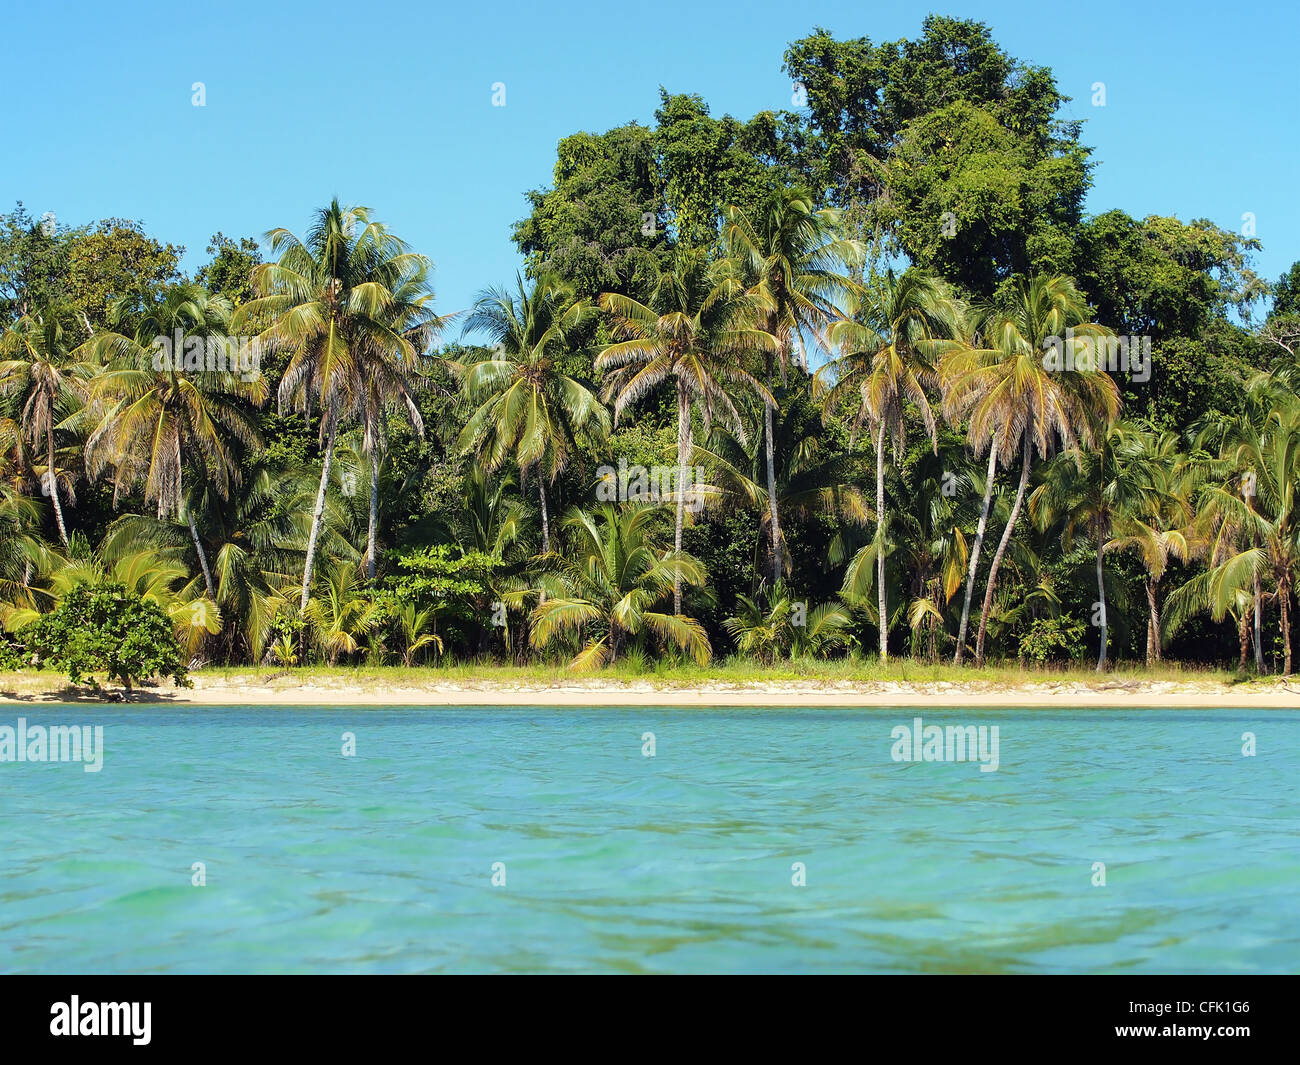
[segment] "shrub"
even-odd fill
[[[21,629],[18,635],[39,669],[47,665],[67,674],[72,683],[98,686],[93,674],[102,673],[131,690],[132,682],[158,677],[171,677],[178,685],[190,686],[181,649],[169,617],[156,603],[127,590],[123,584],[78,585],[62,601],[58,608]]]

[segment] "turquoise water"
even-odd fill
[[[0,723],[103,725],[104,769],[88,774],[77,764],[0,763],[0,972],[712,971],[1293,972],[1300,968],[1300,715],[1283,711],[476,709],[17,708],[5,707]],[[976,762],[893,762],[891,730],[920,714],[928,724],[998,725],[1000,768],[985,774]],[[1258,755],[1242,757],[1242,733],[1257,735]],[[206,887],[191,886],[193,862],[206,863]],[[343,732],[355,734],[356,756],[342,756]],[[644,732],[655,733],[655,757],[642,756]],[[1094,862],[1105,862],[1106,886],[1094,886]],[[806,886],[794,886],[793,863],[804,863]],[[496,862],[504,863],[504,886],[491,884]]]

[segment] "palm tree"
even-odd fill
[[[361,346],[360,370],[363,381],[360,392],[364,430],[363,448],[370,460],[369,509],[365,558],[368,581],[373,585],[376,575],[376,543],[379,507],[380,462],[387,449],[388,416],[394,413],[404,414],[421,439],[424,433],[423,419],[413,395],[423,387],[424,381],[417,359],[408,357],[399,349],[373,344]],[[449,319],[436,316],[432,310],[433,294],[428,284],[429,263],[413,256],[391,289],[391,297],[381,316],[394,333],[407,341],[418,357],[428,350]]]
[[[476,463],[467,473],[463,481],[464,507],[454,523],[462,548],[505,559],[507,552],[519,542],[523,531],[525,510],[520,499],[513,494],[517,486],[512,476],[491,477]]]
[[[963,656],[971,596],[998,463],[1007,464],[1020,452],[1021,474],[1011,512],[990,566],[976,648],[976,665],[982,667],[988,618],[999,569],[1021,509],[1031,473],[1034,452],[1047,459],[1060,447],[1091,446],[1102,428],[1118,417],[1121,397],[1112,379],[1101,369],[1054,369],[1045,354],[1055,344],[1066,350],[1065,367],[1086,365],[1085,358],[1094,342],[1111,334],[1103,327],[1085,322],[1089,306],[1071,278],[1041,275],[1016,286],[1006,307],[988,312],[981,330],[989,347],[953,346],[940,367],[946,383],[945,407],[950,421],[968,420],[968,442],[978,455],[990,447],[984,504],[969,563],[968,580],[954,660],[959,665]]]
[[[158,518],[185,515],[209,599],[216,596],[210,564],[192,512],[187,509],[184,476],[187,466],[195,465],[203,481],[225,499],[241,478],[239,449],[260,447],[260,435],[252,407],[265,401],[266,385],[261,375],[223,368],[188,368],[179,351],[161,359],[171,338],[186,336],[225,345],[230,304],[190,283],[167,287],[140,318],[131,338],[116,332],[98,334],[91,346],[109,365],[92,383],[90,417],[97,424],[86,443],[88,473],[95,479],[111,467],[115,505],[122,494],[143,481],[146,502],[156,502]],[[114,325],[120,325],[125,310],[120,304],[112,311]]]
[[[557,636],[576,637],[582,644],[570,667],[576,669],[597,668],[615,660],[628,643],[642,644],[646,640],[674,646],[704,665],[712,654],[706,633],[698,621],[681,615],[679,611],[668,614],[656,609],[682,581],[695,585],[704,584],[704,569],[697,560],[676,551],[666,555],[652,534],[661,514],[657,506],[640,504],[602,505],[591,512],[571,511],[562,524],[570,540],[559,564],[559,575],[567,593],[548,598],[533,610],[530,642],[534,648],[546,648]]]
[[[617,341],[604,349],[594,362],[597,369],[610,372],[605,395],[614,397],[615,423],[626,409],[666,382],[672,382],[676,390],[677,433],[677,479],[674,551],[680,556],[692,442],[691,406],[699,405],[706,437],[715,418],[743,441],[745,428],[732,396],[748,390],[770,403],[769,391],[738,363],[746,353],[776,349],[776,338],[755,325],[756,302],[739,281],[714,267],[702,250],[678,250],[669,270],[655,267],[645,303],[613,292],[601,295],[600,304],[612,317]],[[674,614],[681,614],[681,577],[674,582]]]
[[[1160,585],[1172,558],[1186,562],[1197,548],[1198,542],[1192,529],[1187,495],[1194,473],[1185,456],[1178,451],[1178,439],[1176,434],[1147,432],[1140,437],[1142,451],[1138,461],[1151,479],[1152,491],[1140,493],[1130,506],[1120,512],[1115,519],[1115,536],[1108,545],[1107,550],[1136,552],[1146,573],[1145,591],[1148,608],[1147,638],[1145,660],[1149,667],[1162,660],[1163,629]]]
[[[56,459],[56,431],[62,422],[85,401],[87,380],[94,374],[94,366],[79,359],[80,340],[90,332],[79,312],[71,304],[57,303],[24,315],[0,334],[0,397],[13,400],[25,442],[36,452],[43,451],[47,461],[41,480],[44,493],[50,498],[61,543],[67,548],[69,541],[60,494],[62,489],[73,502],[71,478],[64,474],[61,478]]]
[[[34,582],[54,568],[60,560],[47,546],[36,531],[37,506],[9,484],[0,483],[0,627],[6,624],[10,610],[18,609],[35,611],[43,589],[34,586]]]
[[[413,367],[419,353],[409,334],[414,327],[418,339],[429,318],[419,322],[393,309],[404,302],[416,306],[414,319],[432,314],[421,301],[420,280],[430,271],[429,259],[414,253],[382,224],[371,220],[367,207],[342,207],[336,199],[318,212],[303,239],[280,227],[266,235],[277,261],[258,265],[251,278],[257,297],[239,309],[234,318],[235,329],[247,323],[262,328],[258,340],[270,351],[289,351],[289,359],[278,389],[278,404],[303,410],[309,418],[314,407],[320,407],[323,460],[304,561],[299,609],[305,611],[309,602],[314,564],[338,433],[345,419],[357,413],[372,417],[376,404],[365,388],[366,374],[382,363]]]
[[[211,559],[216,603],[222,613],[227,654],[245,653],[254,663],[263,659],[277,617],[289,613],[304,537],[299,536],[292,520],[277,511],[276,500],[294,497],[289,481],[273,478],[260,462],[248,469],[226,499],[205,483],[188,489],[184,520],[161,519],[149,514],[125,514],[113,521],[100,548],[109,558],[127,554],[145,547],[163,551],[184,549],[191,541],[188,517],[195,514],[204,552]]]
[[[572,288],[551,273],[542,273],[529,290],[519,276],[515,294],[497,288],[481,293],[464,325],[465,332],[482,332],[495,345],[489,354],[457,365],[467,399],[476,406],[456,445],[462,451],[474,450],[484,471],[493,472],[513,454],[523,479],[536,472],[542,531],[542,554],[550,553],[550,529],[546,487],[564,470],[578,441],[602,438],[609,430],[609,412],[586,386],[564,372],[558,361],[578,327],[593,314],[590,304],[576,299]]]
[[[796,601],[783,581],[771,589],[764,601],[744,595],[737,596],[738,614],[724,620],[723,627],[736,641],[740,653],[755,656],[764,666],[794,654],[818,656],[833,647],[847,645],[851,639],[847,631],[851,621],[848,611],[838,603],[821,604],[809,611],[805,602]]]
[[[1108,658],[1108,622],[1103,553],[1112,547],[1111,537],[1117,522],[1123,522],[1129,515],[1154,513],[1169,503],[1160,489],[1142,427],[1119,420],[1098,436],[1090,449],[1075,447],[1054,459],[1047,467],[1043,483],[1032,492],[1029,501],[1030,514],[1042,529],[1058,519],[1063,520],[1062,543],[1068,553],[1078,528],[1086,528],[1094,540],[1100,638],[1097,672],[1105,671]],[[1153,617],[1156,608],[1149,602]]]
[[[842,353],[817,372],[818,389],[824,390],[827,409],[835,409],[850,395],[857,407],[850,443],[865,421],[874,435],[876,468],[876,535],[874,543],[862,551],[875,555],[879,627],[879,652],[882,663],[888,656],[888,622],[885,568],[887,550],[884,476],[886,436],[892,441],[896,461],[901,459],[906,446],[908,405],[916,410],[937,454],[937,427],[926,389],[938,383],[934,360],[938,342],[951,340],[957,333],[958,306],[940,281],[922,272],[911,269],[898,278],[891,272],[872,280],[854,318],[842,318],[830,324],[828,335]]]
[[[336,665],[339,655],[357,653],[362,640],[379,625],[381,608],[361,592],[357,565],[350,561],[333,562],[327,567],[321,594],[310,602],[304,616],[310,625],[316,641],[331,666]]]
[[[839,313],[837,303],[856,290],[855,282],[842,270],[859,267],[865,255],[861,242],[840,236],[841,214],[833,209],[815,210],[811,194],[806,189],[779,187],[771,192],[751,221],[737,205],[725,208],[722,247],[738,268],[740,278],[758,299],[760,324],[778,343],[764,348],[764,381],[768,390],[763,399],[768,515],[773,557],[772,583],[784,578],[783,551],[774,459],[774,371],[778,365],[784,382],[789,366],[797,361],[803,370],[808,369],[803,347],[806,337],[825,350],[822,331]]]
[[[839,456],[831,452],[815,434],[793,439],[779,433],[772,458],[779,512],[809,522],[821,517],[832,519],[842,529],[865,525],[871,513],[860,490],[848,481]],[[722,426],[715,426],[707,447],[695,447],[692,460],[703,467],[708,484],[700,492],[708,504],[755,510],[759,535],[756,545],[755,586],[762,580],[757,551],[770,527],[771,509],[768,505],[768,490],[764,483],[764,450],[758,440],[743,444]],[[829,565],[838,565],[843,559],[838,557],[827,559]],[[791,560],[786,556],[787,572]]]
[[[1284,674],[1290,675],[1292,667],[1290,603],[1300,562],[1300,517],[1297,513],[1296,487],[1300,480],[1300,407],[1293,392],[1277,390],[1277,382],[1261,374],[1248,384],[1248,404],[1267,411],[1258,423],[1258,432],[1241,434],[1227,442],[1221,465],[1230,475],[1218,483],[1207,483],[1201,490],[1198,506],[1218,533],[1208,555],[1220,562],[1173,593],[1167,606],[1171,629],[1197,609],[1208,609],[1217,621],[1230,612],[1243,612],[1265,595],[1257,589],[1257,582],[1266,578],[1269,588],[1266,597],[1277,601],[1284,653]]]
[[[398,623],[404,641],[403,660],[404,667],[409,669],[413,666],[416,655],[425,647],[432,646],[437,654],[442,654],[444,649],[442,638],[432,628],[441,609],[439,604],[421,608],[415,602],[407,602],[400,605],[394,612],[394,616]]]

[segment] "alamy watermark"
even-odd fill
[[[178,371],[211,372],[238,374],[246,381],[251,382],[257,379],[261,372],[262,345],[259,337],[213,336],[186,336],[181,329],[176,329],[172,337],[161,335],[153,339],[153,369],[160,372]]]
[[[100,772],[103,762],[103,726],[28,725],[26,718],[20,717],[16,726],[0,725],[0,762],[82,762],[84,773]]]
[[[684,509],[693,514],[702,510],[705,500],[703,466],[628,466],[625,458],[620,458],[618,468],[608,465],[601,465],[597,471],[596,497],[598,502],[614,502],[675,503],[680,493],[684,499]]]
[[[910,727],[901,723],[891,730],[891,759],[896,762],[960,762],[979,761],[981,772],[993,772],[999,768],[999,726],[955,726],[924,725],[922,717],[915,717]]]
[[[1150,378],[1152,362],[1150,336],[1108,336],[1076,335],[1072,328],[1066,328],[1064,336],[1048,336],[1043,341],[1044,352],[1043,367],[1052,372],[1071,371],[1084,372],[1102,370],[1112,373],[1119,371],[1129,372],[1134,383],[1145,384]]]

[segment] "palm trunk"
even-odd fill
[[[1280,622],[1284,643],[1284,666],[1283,675],[1290,677],[1292,670],[1292,655],[1291,632],[1289,613],[1290,585],[1289,579],[1285,579],[1279,584],[1278,595],[1280,607]]]
[[[885,522],[884,499],[884,452],[885,424],[882,420],[877,436],[876,447],[877,565],[877,575],[879,623],[879,652],[882,663],[888,660],[888,632],[887,599],[885,584]]]
[[[542,554],[549,554],[550,550],[549,525],[549,517],[547,501],[544,484],[544,478],[539,467],[537,473],[540,513],[542,528]]]
[[[366,553],[368,580],[372,585],[376,577],[376,547],[378,495],[379,460],[377,442],[372,436],[371,447],[371,476],[367,547]]]
[[[778,511],[774,462],[773,417],[773,404],[765,400],[764,405],[766,470],[769,514],[773,555],[773,588],[783,577],[784,563],[782,552],[782,538]]]
[[[1107,637],[1108,633],[1103,561],[1104,553],[1104,542],[1105,538],[1100,519],[1097,521],[1097,531],[1096,572],[1100,612],[1100,641],[1098,662],[1096,668],[1098,672],[1104,671],[1107,663]]]
[[[1257,674],[1263,674],[1264,670],[1262,640],[1262,597],[1258,573],[1254,574],[1253,600],[1253,631],[1256,668]]]
[[[53,506],[60,538],[65,550],[69,548],[69,542],[61,502],[59,498],[57,477],[55,471],[55,446],[51,425],[47,429],[47,446],[48,450],[46,483]]]
[[[1147,667],[1160,661],[1161,657],[1160,623],[1156,592],[1157,590],[1155,580],[1148,579],[1146,583],[1146,594],[1149,613],[1148,636],[1146,660]]]
[[[543,555],[549,554],[550,550],[549,521],[549,515],[547,499],[545,489],[545,481],[540,465],[537,466],[537,476],[540,513],[542,528],[542,549]],[[547,597],[544,583],[539,582],[538,597],[539,606],[547,602]]]
[[[209,599],[215,600],[215,588],[208,560],[200,538],[192,512],[187,507],[187,519],[189,529],[203,575]]]
[[[1239,667],[1240,671],[1245,672],[1250,641],[1250,609],[1248,608],[1247,613],[1243,614],[1239,624],[1239,648],[1240,652]]]
[[[335,416],[332,412],[328,417],[327,443],[306,554],[300,604],[300,610],[305,611],[309,601],[315,554],[326,500],[326,495],[332,464],[336,439],[337,425]]]
[[[680,559],[682,548],[685,494],[681,489],[685,482],[687,460],[689,456],[690,413],[688,397],[684,385],[678,383],[678,487],[675,520],[674,549],[675,558]],[[674,615],[681,615],[681,587],[680,568],[674,574]]]
[[[992,602],[998,570],[1010,539],[1022,505],[1029,477],[1032,450],[1031,426],[1026,425],[1024,429],[1024,441],[1022,451],[1022,470],[1015,500],[1006,526],[992,561],[986,587],[982,608],[976,648],[976,667],[982,668],[984,661],[984,650],[988,617]]]
[[[964,645],[968,629],[971,600],[982,546],[986,531],[996,470],[997,450],[991,441],[986,485],[981,512],[974,542],[969,561],[967,578],[954,658],[954,665],[960,665],[964,654]]]

